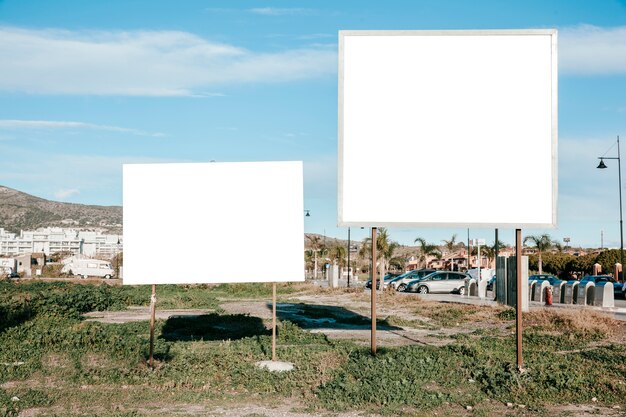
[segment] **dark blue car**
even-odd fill
[[[552,285],[553,286],[562,282],[563,281],[553,275],[545,274],[535,274],[537,275],[532,275],[528,277],[529,281],[534,280],[548,280],[551,286]]]
[[[584,283],[592,281],[595,285],[601,282],[611,282],[614,287],[614,298],[620,297],[624,297],[624,291],[623,284],[618,282],[614,277],[606,275],[596,275],[594,276],[586,276],[582,278],[579,285],[584,285]]]

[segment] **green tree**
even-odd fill
[[[309,241],[310,246],[313,253],[313,257],[314,257],[313,261],[314,265],[313,269],[314,279],[317,279],[318,263],[318,259],[317,259],[320,248],[322,244],[321,241],[321,237],[318,235],[305,235]]]
[[[314,250],[310,249],[306,249],[304,253],[305,255],[305,266],[308,271],[313,270],[314,266]]]
[[[612,249],[610,250],[606,250],[597,255],[596,262],[600,264],[602,268],[603,273],[612,273],[614,270],[614,265],[621,262],[620,253],[620,249]]]
[[[526,236],[523,241],[524,244],[529,241],[536,248],[537,252],[538,262],[538,266],[539,274],[543,274],[542,261],[542,254],[547,251],[553,246],[553,242],[551,238],[548,234],[543,234],[541,235],[534,235]]]
[[[561,277],[566,277],[568,274],[568,268],[574,256],[569,254],[563,253],[544,253],[542,261],[542,265],[545,272]]]
[[[111,262],[115,272],[115,276],[118,278],[120,277],[119,273],[120,269],[123,265],[123,252],[119,252],[112,258]]]
[[[424,238],[418,237],[414,241],[414,243],[419,243],[420,247],[419,246],[418,259],[421,266],[422,263],[425,268],[427,256],[434,256],[438,253],[440,253],[439,249],[436,245],[428,243]]]
[[[481,256],[483,256],[487,257],[490,266],[495,259],[496,253],[496,242],[494,241],[495,242],[491,245],[486,245],[482,247],[481,248]],[[497,244],[498,250],[499,251],[506,247],[505,243],[499,240],[498,240]]]
[[[457,234],[453,234],[450,240],[442,240],[444,243],[444,247],[446,251],[446,255],[447,255],[450,261],[450,268],[453,269],[454,250],[455,250],[457,242],[456,243]]]
[[[380,280],[383,281],[388,265],[398,265],[405,260],[395,256],[395,251],[400,245],[396,242],[391,240],[387,228],[378,228],[377,231],[376,241],[377,259],[379,266]],[[371,238],[365,238],[362,249],[366,253],[371,253]],[[383,291],[383,286],[380,284],[380,290]]]
[[[346,258],[347,252],[346,248],[342,245],[336,245],[330,249],[330,255],[331,259],[336,260],[339,266],[343,267],[345,266],[347,261]]]
[[[598,256],[594,254],[586,254],[588,255],[577,256],[573,256],[568,263],[566,267],[566,271],[569,274],[576,273],[583,274],[592,272],[593,266],[596,262]]]

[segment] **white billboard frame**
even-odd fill
[[[557,50],[557,31],[553,29],[523,29],[521,30],[349,30],[339,31],[338,116],[338,225],[344,227],[461,227],[484,228],[554,228],[557,224],[558,180],[557,146],[558,138],[558,73]],[[459,37],[467,39],[471,37],[494,37],[527,39],[534,36],[549,37],[549,51],[546,60],[549,64],[549,88],[545,95],[549,94],[549,108],[545,117],[549,117],[549,127],[544,130],[547,142],[543,146],[551,148],[549,153],[542,153],[545,171],[542,184],[544,190],[541,201],[545,207],[537,217],[540,221],[533,219],[513,219],[503,215],[494,221],[486,220],[464,219],[462,215],[457,218],[444,220],[412,219],[408,221],[372,215],[367,218],[358,218],[346,208],[346,199],[352,204],[350,210],[354,210],[355,205],[347,197],[344,201],[346,189],[351,186],[346,185],[346,150],[345,125],[346,99],[344,95],[346,86],[346,42],[350,39],[381,37],[415,37],[432,38]],[[403,204],[403,196],[391,196],[387,198],[382,196],[380,187],[372,186],[366,196],[359,197],[361,206],[366,206],[374,199],[387,199],[398,204]],[[378,167],[378,173],[394,169],[392,161],[388,161],[392,166],[387,166],[383,162],[377,162],[376,155],[362,161],[364,168],[360,172]],[[527,200],[534,197],[521,193],[516,195],[514,189],[508,194],[516,200],[513,204],[523,205],[523,199]],[[391,74],[381,74],[380,80],[386,82],[390,81]],[[367,184],[357,190],[360,195],[365,194]],[[470,176],[471,164],[463,168]],[[462,178],[460,181],[470,185],[468,178]],[[500,204],[499,200],[494,200],[490,204]],[[459,205],[468,203],[462,200]]]
[[[277,162],[226,162],[190,163],[123,164],[124,264],[124,285],[168,284],[189,284],[305,281],[304,247],[303,166],[302,161],[281,161]],[[274,257],[269,248],[281,248]]]

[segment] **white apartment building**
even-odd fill
[[[91,257],[111,258],[123,250],[122,235],[109,235],[96,231],[87,231],[68,228],[41,228],[34,231],[21,231],[19,236],[14,233],[7,232],[4,228],[0,228],[0,256],[13,256],[28,253],[42,252],[48,255],[57,252],[71,252],[75,254],[81,254]]]

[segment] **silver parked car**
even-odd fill
[[[408,283],[412,281],[417,279],[422,278],[437,270],[431,269],[421,269],[419,270],[415,270],[409,271],[403,274],[398,276],[384,285],[390,285],[398,291],[405,291]]]
[[[465,279],[471,277],[467,274],[458,272],[446,271],[436,271],[422,278],[410,282],[407,286],[406,292],[417,292],[422,294],[433,293],[448,293],[457,292],[462,295],[465,293]]]

